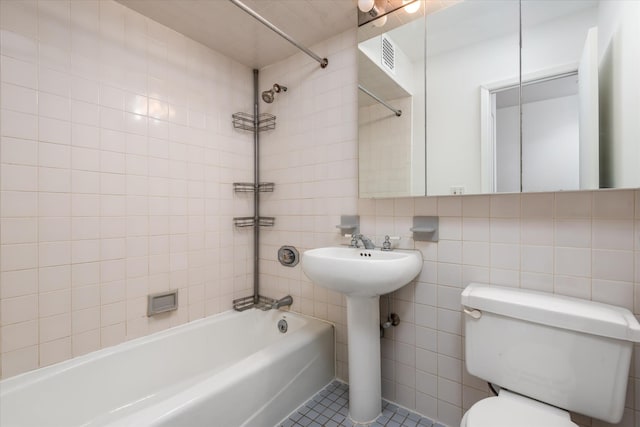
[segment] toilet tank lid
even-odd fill
[[[540,324],[627,341],[640,342],[640,325],[633,314],[626,308],[585,300],[553,294],[514,288],[501,287],[476,283],[471,283],[462,291],[461,302],[464,307],[497,314]]]

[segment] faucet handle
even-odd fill
[[[354,248],[358,248],[358,239],[362,236],[360,235],[355,233],[351,235],[351,238],[350,247]]]
[[[382,250],[385,251],[391,251],[392,249],[391,244],[391,240],[400,240],[400,237],[396,236],[390,237],[389,235],[385,235],[385,239],[382,245]]]

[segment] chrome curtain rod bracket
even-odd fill
[[[361,85],[358,85],[358,89],[365,93],[384,106],[388,109],[392,111],[395,115],[399,117],[402,115],[402,111],[393,107],[373,93]]]
[[[298,43],[288,35],[271,23],[245,4],[238,0],[228,0],[273,31],[315,60],[320,64],[321,68],[326,68],[328,64],[328,58],[322,58],[307,48]]]

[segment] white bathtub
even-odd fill
[[[1,427],[24,426],[44,427],[49,426],[181,426],[233,427],[238,426],[273,426],[334,378],[334,342],[332,326],[320,321],[281,311],[249,310],[241,313],[229,312],[190,323],[51,366],[0,381],[0,423]],[[288,331],[281,334],[276,325],[283,317],[288,322]]]

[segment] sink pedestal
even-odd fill
[[[349,370],[349,415],[352,420],[359,423],[371,422],[381,414],[381,367],[380,344],[379,296],[359,296],[347,295],[348,350]]]

